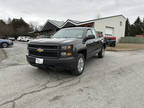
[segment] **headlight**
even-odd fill
[[[61,46],[61,51],[62,49],[61,56],[64,57],[72,56],[72,50],[73,46],[72,45],[68,45],[66,46]]]
[[[61,56],[64,57],[73,55],[72,54],[72,52],[61,52]]]
[[[67,52],[67,56],[71,56],[73,54],[71,52]]]
[[[61,52],[61,56],[66,56],[68,54],[65,52]]]
[[[61,49],[64,50],[71,50],[72,48],[72,46],[70,45],[66,46],[61,46]]]

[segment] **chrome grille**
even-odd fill
[[[29,44],[28,47],[30,57],[31,56],[45,57],[58,57],[59,55],[59,47],[55,45],[33,45]],[[41,52],[38,51],[38,49],[43,49],[43,51]]]

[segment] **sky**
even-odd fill
[[[48,19],[61,21],[65,21],[68,19],[76,20],[81,21],[89,20],[98,18],[105,17],[122,14],[127,18],[129,18],[131,23],[139,16],[142,18],[144,18],[144,0],[0,0],[0,19],[2,19],[6,20],[10,17],[11,18],[18,18],[22,17],[26,22],[31,23],[35,25],[43,25]]]

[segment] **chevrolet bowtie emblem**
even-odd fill
[[[36,50],[40,53],[44,51],[43,49],[39,48]]]

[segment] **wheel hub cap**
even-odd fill
[[[7,46],[6,42],[5,44],[4,42],[3,47],[6,48]]]
[[[102,54],[104,57],[105,54],[104,47],[102,50]]]
[[[80,58],[78,62],[78,71],[81,72],[83,71],[84,66],[84,62],[83,58]]]

